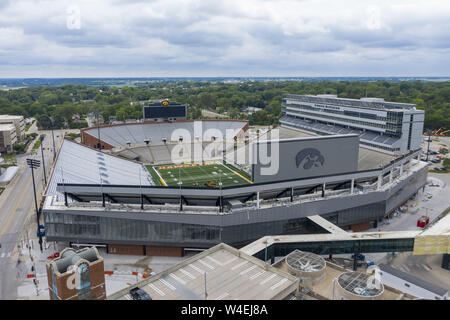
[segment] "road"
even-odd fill
[[[442,255],[414,255],[410,252],[402,252],[404,253],[399,253],[394,257],[389,253],[381,262],[385,263],[397,269],[415,276],[442,288],[446,289],[450,291],[450,271],[442,268],[441,269]]]
[[[0,251],[0,299],[15,299],[17,295],[17,257],[14,256],[17,252],[17,243],[23,233],[26,223],[30,221],[35,222],[36,217],[31,171],[26,164],[26,158],[32,158],[41,160],[41,167],[35,170],[35,177],[38,206],[43,192],[44,182],[42,161],[40,147],[34,154],[28,153],[17,156],[17,163],[19,167],[19,171],[14,179],[7,187],[0,197],[0,242],[1,246]],[[47,135],[43,142],[46,172],[48,178],[53,156],[53,145],[51,131],[41,131]],[[55,143],[58,149],[62,141],[62,131],[55,131]]]

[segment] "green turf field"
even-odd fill
[[[251,183],[250,179],[237,170],[233,170],[233,167],[229,165],[226,166],[217,162],[208,162],[210,163],[198,164],[164,165],[146,166],[152,176],[155,183],[160,186],[179,187],[178,183],[181,179],[183,187],[215,188],[219,188],[219,182],[222,181],[222,187],[235,186],[249,184]]]

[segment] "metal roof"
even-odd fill
[[[63,201],[62,194],[58,193],[56,189],[58,183],[79,183],[86,184],[115,185],[119,184],[123,185],[146,186],[154,185],[153,181],[149,173],[141,164],[128,160],[109,155],[68,140],[64,140],[59,153],[46,195],[58,195],[58,200]]]
[[[379,264],[380,270],[390,274],[403,280],[413,284],[424,289],[434,293],[440,296],[444,296],[449,291],[431,283],[414,276],[408,273],[399,270],[385,264]]]
[[[131,300],[129,291],[137,286],[146,292],[155,300],[205,300],[205,284],[206,286],[207,300],[259,300],[284,299],[298,288],[298,278],[275,268],[254,257],[249,256],[230,246],[222,243],[179,263],[151,277],[119,291],[107,298],[111,300]]]

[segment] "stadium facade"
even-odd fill
[[[421,147],[399,156],[389,155],[358,146],[358,137],[353,134],[319,137],[284,126],[278,127],[280,140],[290,140],[298,153],[280,155],[280,167],[296,166],[293,170],[318,170],[303,176],[295,171],[289,178],[267,180],[241,185],[209,189],[190,186],[170,187],[157,186],[152,175],[145,168],[143,164],[168,162],[169,158],[158,158],[166,148],[169,156],[172,147],[182,142],[172,130],[182,127],[196,139],[194,121],[179,121],[170,123],[152,123],[126,124],[84,129],[82,136],[84,145],[65,140],[61,149],[46,193],[43,209],[47,240],[84,244],[106,244],[110,253],[161,255],[181,255],[188,249],[208,248],[222,242],[235,246],[241,246],[267,235],[299,234],[315,232],[326,232],[309,221],[308,216],[319,215],[344,229],[359,231],[372,227],[412,197],[427,183],[427,163],[420,161]],[[223,142],[231,137],[235,147],[238,141],[245,147],[265,138],[259,135],[253,138],[246,121],[201,121],[202,128],[213,128],[223,134],[205,134],[210,143],[218,143],[217,136],[222,136]],[[344,138],[347,144],[356,144],[349,156],[356,157],[351,166],[329,171],[328,164],[340,161],[339,148],[342,144]],[[307,144],[315,146],[320,156],[308,153],[306,162],[298,157],[305,149],[310,150]],[[101,152],[93,148],[99,140],[98,131],[105,150]],[[233,134],[225,134],[231,127]],[[125,160],[125,156],[139,161]],[[309,160],[319,161],[308,165]]]
[[[417,150],[421,147],[424,118],[424,111],[416,109],[415,104],[388,102],[381,98],[367,98],[355,99],[339,98],[335,95],[298,95],[288,94],[283,99],[282,108],[283,116],[279,121],[283,125],[321,134],[341,134],[354,133],[360,135],[360,144],[368,148],[390,154],[397,155],[407,154],[412,150]]]

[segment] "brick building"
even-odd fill
[[[106,293],[104,271],[104,262],[102,257],[100,256],[95,246],[90,248],[86,248],[76,251],[72,248],[67,248],[62,251],[60,256],[46,264],[50,300],[104,300],[106,297]]]

